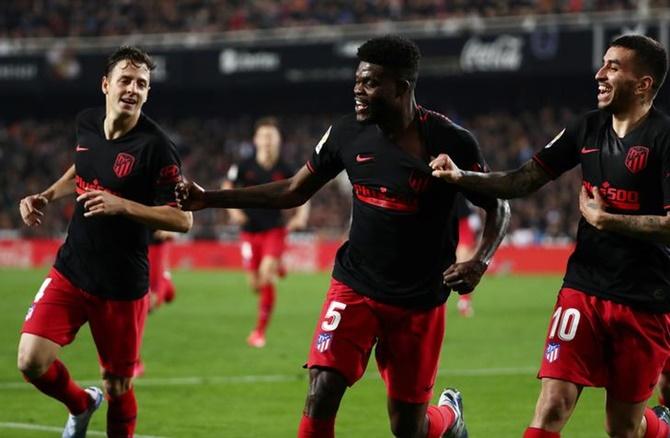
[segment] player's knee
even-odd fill
[[[306,403],[306,411],[309,416],[316,417],[331,417],[335,415],[339,406],[339,403],[346,389],[347,385],[346,381],[342,375],[335,371],[316,368],[310,369],[310,381],[309,390]]]
[[[125,393],[130,390],[131,386],[132,379],[128,377],[108,376],[103,376],[103,384],[106,392],[111,398],[119,397]]]
[[[558,391],[555,391],[544,396],[537,410],[536,416],[542,425],[546,425],[566,422],[573,408],[574,400],[571,396]]]
[[[640,427],[640,422],[620,415],[615,418],[607,418],[605,422],[605,431],[609,437],[624,438],[633,438],[637,437],[637,432]]]
[[[18,352],[17,363],[18,370],[28,379],[33,379],[42,376],[48,369],[52,361],[45,358],[33,351],[26,349],[20,348]]]

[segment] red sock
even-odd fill
[[[560,438],[560,433],[551,432],[541,429],[532,427],[528,427],[524,433],[523,438]]]
[[[660,420],[656,415],[650,408],[646,408],[644,414],[647,424],[647,429],[644,438],[668,438],[670,431],[670,429],[666,423]]]
[[[62,362],[56,359],[44,374],[37,378],[31,379],[24,375],[25,378],[43,393],[60,401],[65,404],[68,409],[73,415],[77,415],[85,411],[90,406],[91,400],[90,396],[72,380],[67,369]]]
[[[298,434],[298,438],[335,438],[335,417],[328,419],[316,419],[303,415],[299,427]]]
[[[446,406],[434,406],[430,405],[427,410],[428,423],[428,432],[425,438],[441,438],[448,429],[452,426],[456,419],[456,415],[452,409]]]
[[[259,308],[258,319],[256,329],[260,334],[264,334],[273,311],[275,300],[275,285],[271,283],[260,287]]]
[[[137,412],[138,410],[133,387],[129,391],[117,397],[108,397],[107,426],[107,434],[109,438],[129,438],[133,437],[136,424]]]

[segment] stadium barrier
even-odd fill
[[[519,274],[560,274],[564,272],[567,259],[573,248],[570,244],[558,246],[528,246],[522,247],[504,246],[499,249],[488,272],[504,274],[508,273]],[[170,244],[169,263],[172,268],[183,269],[242,269],[242,260],[237,242],[204,241],[178,241]],[[289,240],[284,259],[285,264],[288,270],[309,272],[320,271],[329,271],[332,267],[335,254],[340,245],[339,241],[321,240],[312,236],[292,236]],[[15,267],[24,268],[49,266],[53,262],[61,240],[19,240],[0,240],[0,267]]]

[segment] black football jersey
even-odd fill
[[[602,111],[589,112],[568,127],[555,139],[534,156],[534,160],[554,178],[577,165],[582,165],[583,184],[589,191],[597,186],[611,213],[627,215],[665,215],[670,206],[670,118],[653,107],[645,120],[623,138],[619,138],[612,127],[612,115]],[[660,313],[670,312],[670,249],[665,244],[598,230],[581,218],[579,223],[576,248],[569,259],[563,286],[577,289],[586,293],[649,312]]]
[[[454,201],[458,188],[432,176],[428,162],[405,151],[388,139],[376,124],[359,124],[353,114],[342,118],[328,130],[316,147],[307,165],[311,172],[329,180],[345,169],[353,187],[352,218],[349,240],[340,247],[337,253],[333,274],[334,278],[362,294],[382,302],[412,308],[429,308],[439,305],[447,299],[449,291],[442,283],[442,272],[455,261],[455,249],[458,237],[454,209]],[[458,126],[442,115],[419,107],[417,116],[422,143],[430,157],[447,152],[462,169],[484,170],[486,166],[475,139],[468,131]],[[468,194],[468,198],[479,205],[490,204],[492,200],[482,195]]]
[[[294,170],[287,164],[280,160],[270,169],[264,169],[253,157],[242,162],[238,165],[233,165],[228,169],[227,179],[232,182],[235,187],[246,187],[273,182],[289,178],[294,175]],[[243,210],[248,219],[241,229],[247,232],[259,232],[284,226],[284,222],[281,210],[271,209],[250,208]]]
[[[103,125],[105,112],[103,108],[85,110],[79,114],[76,121],[75,176],[77,196],[88,190],[102,190],[145,205],[176,205],[174,189],[181,176],[181,163],[174,144],[155,122],[143,115],[133,129],[120,138],[111,141],[105,138]],[[128,300],[140,298],[148,291],[148,272],[147,247],[151,230],[142,224],[122,215],[108,216],[84,217],[83,202],[78,202],[69,226],[66,240],[59,250],[55,264],[56,268],[76,286],[92,294],[111,299]]]

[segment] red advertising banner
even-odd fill
[[[533,246],[519,247],[505,246],[498,250],[489,271],[495,273],[534,274],[563,274],[567,260],[573,246]],[[242,264],[239,246],[236,242],[200,241],[171,242],[169,253],[169,267],[180,269],[242,269]],[[331,271],[336,252],[342,242],[324,241],[311,236],[290,237],[284,257],[284,261],[288,271]],[[22,268],[47,266],[52,264],[61,242],[57,240],[0,240],[0,267],[18,267]]]

